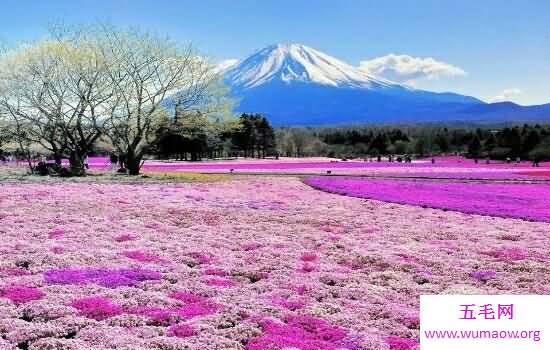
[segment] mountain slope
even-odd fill
[[[240,102],[237,112],[257,112],[268,116],[275,125],[311,125],[353,123],[475,120],[479,117],[492,120],[504,115],[509,118],[520,110],[523,118],[533,114],[538,118],[547,114],[539,109],[523,110],[528,107],[514,105],[507,106],[488,104],[473,97],[452,93],[437,93],[416,89],[370,75],[340,60],[303,45],[295,44],[276,44],[262,49],[233,65],[223,73],[225,81],[231,89],[232,93]]]
[[[270,82],[277,81],[289,83],[295,82],[312,83],[329,86],[338,87],[363,88],[402,88],[402,87],[387,81],[370,77],[359,70],[337,59],[305,46],[296,44],[277,44],[261,49],[226,72],[225,78],[231,82],[230,86],[244,90],[254,88]]]

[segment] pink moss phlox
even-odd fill
[[[207,264],[212,262],[213,261],[213,257],[209,254],[201,252],[193,252],[188,254],[191,257],[201,264]]]
[[[272,296],[270,299],[271,303],[274,305],[280,306],[286,309],[293,311],[295,311],[304,307],[307,303],[303,298],[298,299],[296,298],[291,298],[275,296]]]
[[[205,302],[208,298],[198,295],[185,291],[177,291],[170,294],[169,297],[183,302],[186,303],[192,303]]]
[[[174,299],[178,300],[184,303],[183,307],[179,307],[175,310],[177,315],[185,319],[189,319],[198,316],[203,316],[213,314],[220,310],[221,306],[215,303],[208,300],[208,298],[185,291],[177,291],[170,294],[169,296]]]
[[[305,262],[314,262],[318,260],[319,258],[315,253],[311,252],[304,252],[300,257],[301,260]]]
[[[122,243],[120,242],[132,241],[136,239],[136,238],[134,235],[130,234],[121,234],[119,235],[114,237],[113,239],[117,242]]]
[[[43,298],[45,294],[37,288],[20,285],[12,285],[0,289],[0,298],[6,298],[10,300],[17,305],[23,304],[34,300],[38,300]]]
[[[223,277],[227,275],[227,272],[224,270],[220,268],[212,267],[213,268],[208,268],[203,271],[204,276],[205,275],[209,275]]]
[[[161,225],[158,223],[149,223],[145,224],[146,229],[147,228],[154,229],[156,230],[161,229]]]
[[[420,325],[420,320],[419,315],[415,314],[408,314],[410,315],[406,315],[399,317],[399,321],[405,326],[410,329],[419,329]]]
[[[3,267],[1,268],[0,269],[0,277],[13,276],[20,276],[29,275],[29,272],[25,269],[18,267]]]
[[[208,301],[203,301],[205,302],[188,303],[177,309],[176,314],[186,320],[199,316],[204,316],[214,314],[220,310],[221,306],[215,303]]]
[[[198,334],[196,330],[192,327],[188,325],[184,324],[176,324],[178,325],[173,325],[168,328],[168,336],[172,336],[180,338],[184,338],[197,335]]]
[[[496,276],[497,275],[495,271],[475,271],[470,274],[470,276],[473,278],[481,282],[485,282],[491,279],[494,279]]]
[[[137,306],[131,308],[127,311],[129,314],[133,314],[145,316],[150,320],[152,324],[159,326],[166,326],[174,324],[177,320],[177,314],[176,316],[177,308],[173,307],[166,308],[150,306]]]
[[[312,334],[317,338],[327,341],[333,342],[338,341],[344,338],[347,333],[344,329],[337,326],[332,325],[326,321],[312,316],[304,315],[287,315],[285,319],[286,324],[290,326],[299,328],[304,330]]]
[[[528,255],[522,248],[516,247],[509,247],[507,248],[503,248],[490,251],[486,252],[486,254],[492,257],[496,258],[500,260],[509,262],[513,261],[517,261],[527,259]]]
[[[60,254],[64,252],[64,248],[60,246],[53,246],[55,247],[51,247],[50,250],[52,252],[55,254]]]
[[[162,259],[155,255],[141,251],[142,250],[133,250],[129,251],[125,251],[121,253],[126,257],[137,261],[149,263],[152,262],[160,262],[163,260]]]
[[[290,289],[294,291],[299,295],[303,295],[307,293],[308,292],[310,288],[304,284],[300,285],[292,286]]]
[[[114,304],[109,300],[105,298],[97,296],[93,296],[91,297],[87,297],[74,300],[70,305],[78,310],[80,315],[89,318],[101,321],[114,316],[122,314],[122,309],[119,305]]]
[[[390,349],[391,350],[411,350],[416,349],[418,345],[418,341],[408,338],[402,338],[394,336],[389,336],[384,339],[387,344],[389,345]]]
[[[48,238],[51,239],[55,239],[60,237],[64,235],[65,233],[66,232],[62,229],[57,228],[52,230],[48,233]]]
[[[337,177],[316,176],[305,179],[305,183],[317,189],[332,193],[354,197],[378,200],[387,202],[412,205],[447,210],[453,210],[465,213],[523,219],[524,220],[550,222],[550,191],[550,186],[538,184],[515,184],[436,181],[437,180],[424,181],[368,179],[357,177]],[[332,231],[324,229],[328,232]]]
[[[232,287],[236,285],[236,282],[230,279],[224,278],[210,278],[205,281],[207,285],[217,287],[224,288],[228,288]]]
[[[343,343],[347,334],[345,330],[339,327],[334,326],[321,319],[310,316],[300,315],[290,315],[285,318],[285,323],[276,322],[271,320],[266,320],[262,322],[263,334],[257,337],[247,343],[245,350],[255,350],[293,348],[304,350],[335,350],[343,349]]]
[[[259,243],[255,242],[249,242],[251,243],[247,243],[242,246],[242,250],[247,251],[251,251],[256,250],[263,247],[263,245]]]
[[[312,272],[316,270],[316,265],[310,262],[304,262],[300,268],[299,271],[306,273]]]
[[[44,272],[44,281],[49,284],[69,284],[80,285],[92,283],[98,284],[105,287],[111,288],[115,288],[123,286],[133,286],[143,281],[152,280],[160,280],[162,276],[157,272],[152,270],[136,268],[110,269],[106,268],[83,268],[79,269],[55,269]]]

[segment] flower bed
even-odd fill
[[[201,183],[122,184],[61,182],[0,184],[0,255],[0,349],[193,349],[257,350],[268,347],[281,348],[347,350],[417,350],[419,331],[418,307],[420,294],[550,294],[548,279],[550,269],[548,224],[474,215],[339,196],[312,189],[296,178],[247,177],[232,181]]]
[[[532,184],[514,184],[476,183],[421,181],[387,180],[379,180],[345,177],[312,177],[305,180],[307,184],[325,191],[354,197],[374,199],[388,202],[459,211],[464,213],[496,216],[529,220],[550,222],[550,185]]]

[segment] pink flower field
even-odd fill
[[[354,197],[375,199],[389,202],[407,204],[450,210],[454,210],[466,213],[506,217],[538,221],[550,222],[550,184],[511,184],[489,183],[475,183],[420,181],[395,181],[347,177],[318,176],[306,179],[305,183],[322,190]]]
[[[415,160],[411,163],[389,162],[385,160],[381,162],[358,160],[343,161],[338,159],[324,158],[320,157],[312,158],[249,159],[244,159],[196,162],[146,160],[141,168],[144,173],[169,173],[192,172],[207,173],[284,174],[324,174],[328,171],[333,174],[402,177],[448,178],[469,179],[510,180],[527,180],[550,181],[547,175],[550,168],[550,163],[542,163],[540,168],[533,168],[530,162],[513,163],[509,164],[501,161],[492,161],[488,164],[480,160],[477,164],[472,160],[460,157],[449,156],[445,157],[435,157],[435,163],[431,164],[431,159],[425,159]],[[91,157],[90,166],[93,171],[110,171],[111,166],[107,157]]]
[[[333,194],[308,187],[299,177],[233,176],[231,180],[208,183],[148,182],[136,183],[63,181],[2,183],[0,197],[0,256],[0,349],[7,349],[163,349],[215,349],[386,350],[418,350],[419,329],[419,294],[550,294],[550,227],[548,223],[463,213]]]

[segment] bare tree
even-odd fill
[[[212,100],[219,77],[211,64],[199,56],[191,46],[180,47],[168,39],[137,31],[117,31],[104,26],[102,29],[105,40],[101,50],[105,60],[111,62],[107,67],[111,82],[114,86],[113,95],[110,101],[112,114],[105,124],[105,133],[111,140],[113,144],[124,157],[130,174],[138,174],[144,155],[152,141],[156,127],[165,114],[165,108],[176,106],[179,113],[207,109],[212,105]]]
[[[228,106],[222,96],[226,93],[220,86],[220,78],[213,65],[197,54],[191,46],[181,47],[168,39],[135,30],[121,31],[105,25],[97,25],[89,27],[73,28],[58,26],[52,29],[50,39],[34,44],[20,47],[5,54],[0,61],[0,105],[2,116],[27,128],[24,134],[28,142],[39,144],[52,153],[58,161],[64,155],[69,155],[73,173],[84,173],[82,161],[100,137],[105,136],[125,159],[130,174],[138,174],[142,160],[154,136],[159,123],[166,118],[169,108],[177,107],[177,111],[188,113],[200,112],[206,115],[228,110]]]
[[[64,153],[69,153],[72,170],[76,173],[84,173],[82,160],[90,151],[94,143],[102,133],[102,125],[107,116],[103,105],[112,95],[112,91],[109,87],[110,80],[106,73],[105,64],[97,54],[97,43],[84,36],[65,37],[61,36],[54,36],[50,40],[16,50],[3,59],[3,67],[0,71],[0,90],[1,96],[0,103],[12,119],[17,118],[26,122],[31,127],[25,132],[30,141],[38,143],[53,152],[58,161]]]

